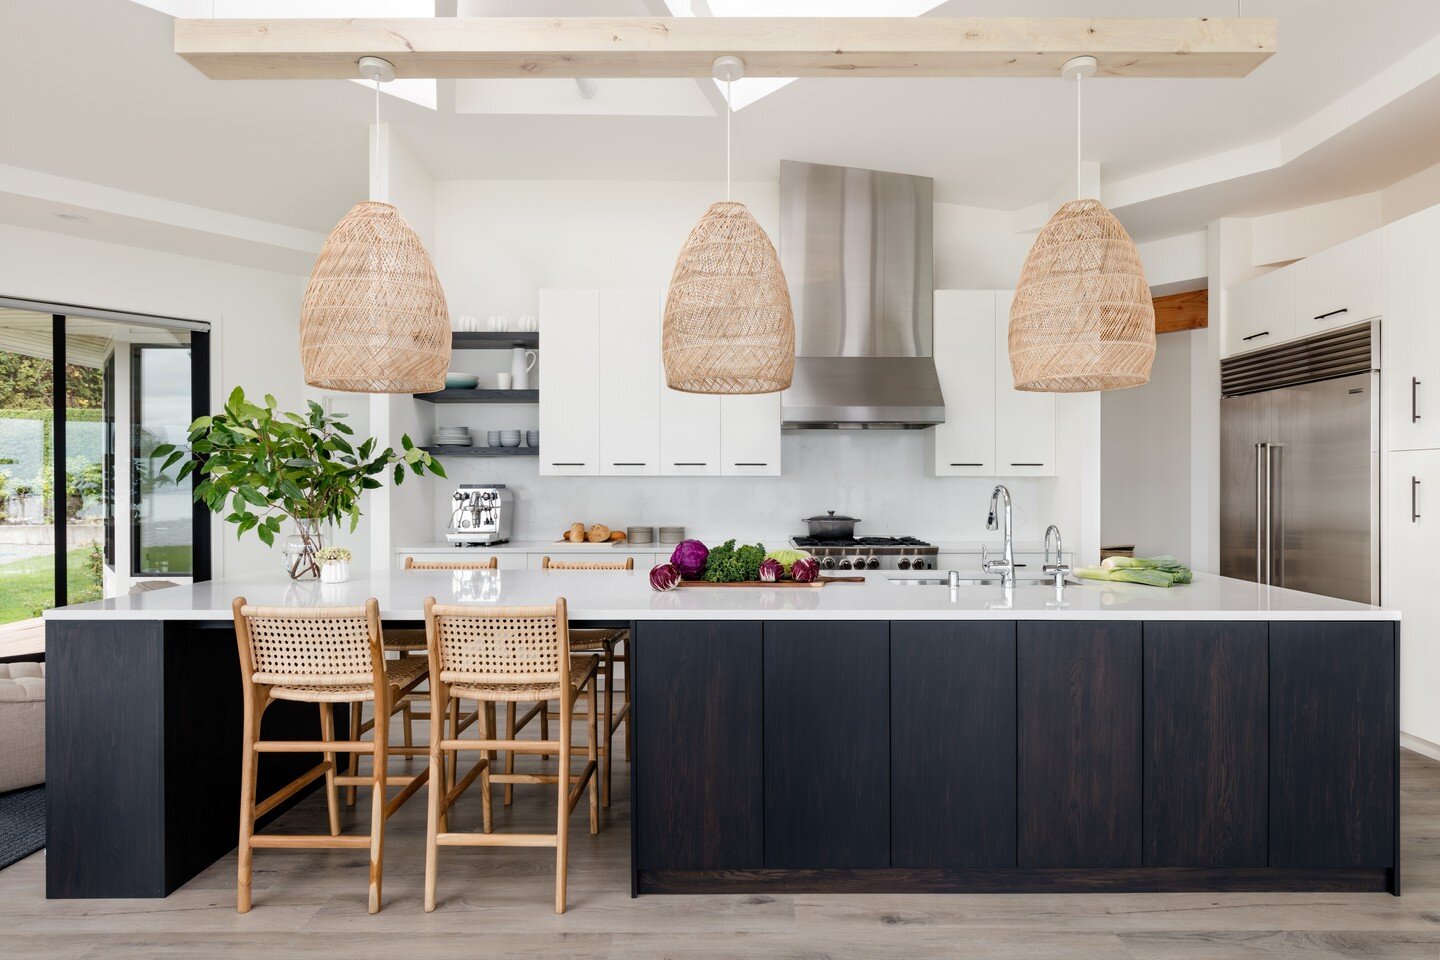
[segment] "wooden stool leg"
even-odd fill
[[[557,764],[558,803],[557,808],[555,910],[556,914],[564,914],[566,907],[566,899],[569,805],[569,761],[571,742],[573,695],[562,692],[560,710],[559,750]],[[568,685],[562,682],[562,688]]]
[[[436,890],[438,874],[438,835],[446,812],[441,809],[447,779],[443,769],[444,757],[440,746],[443,731],[436,731],[436,716],[444,716],[445,698],[444,692],[438,683],[432,683],[428,790],[426,850],[424,886],[424,912],[433,912],[436,907]]]
[[[588,724],[588,734],[587,755],[588,759],[592,764],[597,758],[597,740],[599,733],[597,722],[597,678],[592,676],[590,680],[590,690],[587,698]],[[599,833],[599,793],[594,770],[589,777],[588,791],[589,795],[590,831],[592,836]],[[608,722],[606,739],[608,749]],[[608,758],[605,765],[608,772]]]
[[[631,762],[633,745],[632,731],[633,725],[633,710],[631,696],[631,660],[629,654],[630,645],[627,638],[625,645],[625,676],[623,692],[625,739],[625,759],[627,763]]]
[[[516,739],[516,703],[509,700],[506,705],[507,739]],[[515,766],[515,751],[506,750],[505,770],[506,774],[513,774]],[[507,806],[511,805],[513,798],[513,784],[507,782],[504,786],[503,804]]]
[[[612,735],[611,730],[613,707],[614,661],[614,648],[612,644],[606,648],[604,662],[604,732],[604,738],[600,745],[600,754],[603,766],[602,775],[603,804],[607,809],[610,805],[611,781],[611,747]],[[597,678],[592,678],[591,683],[592,702],[596,690]],[[592,747],[594,742],[594,735],[592,731]]]
[[[240,812],[238,850],[237,913],[249,912],[252,904],[253,850],[251,843],[255,821],[258,752],[253,748],[259,737],[261,710],[265,693],[252,685],[247,685],[245,696],[243,725]]]
[[[363,715],[363,703],[356,703],[351,706],[350,713],[350,731],[349,738],[352,742],[360,740],[360,731]],[[358,775],[359,759],[359,753],[350,753],[347,771],[348,775],[353,776]],[[346,805],[353,808],[357,801],[357,788],[354,784],[346,788]]]
[[[541,704],[540,717],[540,738],[547,741],[550,738],[549,729],[549,705],[547,700]],[[541,762],[546,762],[550,759],[549,755],[540,755]]]
[[[407,697],[402,704],[402,713],[403,743],[406,748],[413,746],[413,726],[414,720],[411,700]],[[407,754],[407,761],[410,755]]]
[[[443,733],[452,738],[459,738],[460,702],[459,698],[450,699],[448,733],[442,714],[441,728]],[[453,789],[455,783],[459,761],[459,752],[453,750],[449,752],[446,776],[446,783],[447,789]],[[432,701],[431,708],[432,718],[436,711]]]
[[[380,912],[382,893],[383,855],[388,757],[388,724],[381,719],[390,717],[390,705],[377,702],[375,713],[373,760],[371,830],[370,836],[369,913],[374,914]]]
[[[483,751],[482,759],[486,762],[480,774],[482,793],[482,831],[487,834],[493,832],[493,815],[491,785],[491,768],[497,755],[494,751]],[[495,739],[496,717],[495,705],[493,701],[477,702],[477,710],[480,714],[481,735],[483,739]]]
[[[339,802],[337,787],[335,783],[337,758],[337,754],[332,751],[324,754],[324,760],[330,765],[325,773],[326,787],[326,796],[329,819],[330,834],[337,837],[340,833]],[[334,708],[332,703],[319,703],[321,718],[322,740],[331,741],[335,740]]]

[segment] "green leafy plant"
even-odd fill
[[[760,565],[766,554],[764,546],[760,544],[736,546],[736,541],[732,539],[710,550],[707,558],[703,579],[713,582],[740,582],[758,580]]]
[[[388,447],[378,453],[374,437],[354,445],[352,428],[343,422],[345,414],[326,413],[320,404],[310,401],[307,414],[278,411],[276,398],[266,394],[263,407],[249,402],[237,386],[218,415],[198,417],[189,427],[188,451],[168,443],[157,445],[150,457],[164,459],[161,472],[184,460],[175,480],[179,483],[195,470],[201,477],[193,496],[217,514],[229,510],[224,519],[237,527],[237,539],[252,529],[266,545],[272,545],[286,517],[302,522],[348,522],[352,532],[359,523],[361,492],[382,487],[381,476],[390,468],[395,485],[402,484],[407,473],[446,476],[440,464],[403,435],[401,453]]]

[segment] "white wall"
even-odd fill
[[[256,396],[271,392],[286,408],[298,408],[305,400],[298,351],[298,313],[305,280],[300,277],[0,224],[0,293],[10,296],[177,317],[212,323],[212,404],[217,404],[237,384]],[[279,568],[281,560],[250,534],[241,542],[216,519],[213,528],[217,571],[226,575]]]
[[[1172,554],[1185,561],[1191,556],[1190,502],[1190,420],[1191,360],[1194,331],[1159,335],[1151,382],[1141,387],[1104,393],[1101,400],[1103,433],[1101,534],[1104,545],[1135,543],[1137,556]]]

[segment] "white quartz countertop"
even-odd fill
[[[1058,592],[1050,585],[1023,584],[1008,590],[998,586],[897,586],[887,581],[905,576],[898,572],[867,572],[864,583],[832,583],[816,588],[751,587],[737,588],[684,587],[664,593],[651,590],[647,571],[365,571],[344,584],[295,583],[271,574],[219,579],[45,611],[46,620],[229,620],[233,598],[241,595],[257,606],[357,606],[373,595],[379,600],[383,618],[398,620],[420,620],[426,596],[443,602],[495,606],[548,604],[564,596],[572,619],[589,620],[1209,620],[1400,620],[1396,611],[1223,577],[1197,574],[1194,583],[1165,589],[1131,584],[1086,581]]]
[[[447,554],[486,556],[492,553],[545,553],[560,557],[570,553],[584,552],[623,555],[629,553],[660,554],[673,552],[674,545],[656,541],[648,544],[634,544],[624,541],[617,543],[582,544],[560,543],[554,541],[518,539],[495,545],[459,546],[444,540],[415,543],[394,548],[394,555]],[[932,541],[941,553],[979,553],[982,545],[997,553],[1004,545],[998,540],[993,542],[975,541]],[[736,537],[738,543],[762,543],[772,549],[788,548],[791,536]],[[1038,553],[1043,551],[1043,543],[1016,540],[1014,550],[1018,553]],[[725,538],[711,538],[700,538],[708,545],[720,544]]]

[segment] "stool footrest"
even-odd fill
[[[372,842],[369,835],[356,836],[352,835],[333,836],[328,835],[255,835],[250,838],[250,846],[254,848],[277,849],[368,848]]]
[[[491,846],[514,847],[556,847],[558,838],[552,834],[525,834],[439,833],[436,839],[438,844],[444,846]]]

